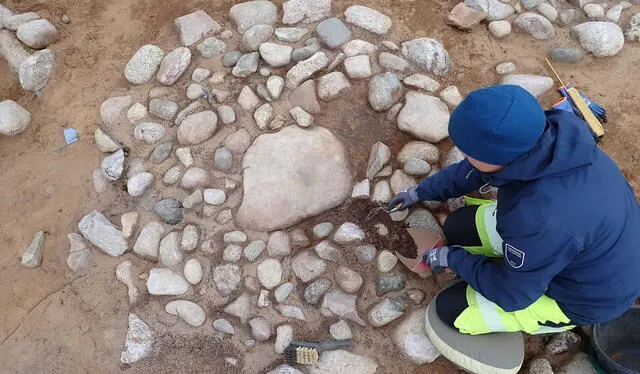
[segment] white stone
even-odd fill
[[[558,374],[597,374],[598,372],[592,367],[591,361],[589,357],[586,353],[579,351],[573,357],[573,358],[559,369]]]
[[[368,101],[375,111],[385,111],[390,109],[402,96],[402,85],[397,75],[391,72],[388,72],[375,76],[369,83]]]
[[[383,167],[383,166],[389,162],[391,156],[391,152],[388,146],[381,142],[376,142],[372,147],[369,156],[366,176],[371,181],[379,172]]]
[[[157,46],[149,44],[143,46],[136,52],[125,66],[124,73],[125,78],[132,84],[140,85],[149,82],[156,73],[165,55],[164,51]]]
[[[260,263],[257,267],[258,278],[261,284],[267,289],[271,289],[277,286],[281,283],[282,277],[282,267],[279,261],[274,259],[266,259]]]
[[[252,26],[260,24],[275,25],[277,18],[277,7],[269,1],[249,1],[237,4],[231,7],[229,11],[229,16],[236,26],[238,32],[242,34]]]
[[[347,322],[342,319],[335,323],[330,325],[330,334],[333,339],[338,340],[344,340],[352,338],[352,332]]]
[[[188,324],[194,327],[198,327],[203,325],[206,320],[206,314],[203,308],[197,304],[193,302],[185,300],[176,300],[168,303],[165,307],[165,311],[170,314],[178,316],[184,320]]]
[[[258,341],[264,341],[268,340],[271,335],[270,326],[269,322],[263,317],[258,317],[248,321],[251,328],[253,337]]]
[[[192,285],[196,285],[200,283],[202,279],[203,275],[203,271],[201,263],[195,258],[190,258],[192,259],[187,260],[184,266],[183,270],[185,279]]]
[[[244,196],[237,215],[237,220],[241,227],[250,228],[257,231],[271,231],[290,226],[294,223],[339,205],[348,197],[352,189],[351,175],[346,166],[346,156],[344,148],[340,141],[327,129],[315,126],[308,129],[302,129],[296,126],[289,126],[276,133],[260,135],[246,153],[243,160],[243,177]],[[314,171],[310,175],[307,171],[310,164],[314,164]]]
[[[243,251],[244,255],[249,261],[253,261],[257,259],[266,247],[266,243],[262,240],[255,240],[245,247]]]
[[[316,365],[307,367],[309,374],[323,374],[327,373],[336,374],[372,374],[376,373],[378,366],[377,362],[371,358],[354,354],[344,350],[337,350],[325,351],[320,354],[320,359]]]
[[[463,98],[456,86],[448,86],[441,91],[439,95],[442,100],[450,106],[455,108],[462,102]]]
[[[389,17],[378,11],[364,6],[356,5],[351,5],[344,13],[346,22],[353,24],[376,34],[387,34],[392,25],[392,21]]]
[[[548,3],[543,2],[537,6],[537,11],[547,18],[550,22],[555,22],[558,16],[558,13],[555,7]]]
[[[203,81],[208,78],[211,74],[211,70],[204,68],[196,68],[192,73],[191,77],[194,82],[199,83]]]
[[[493,21],[505,19],[512,15],[515,10],[510,5],[504,4],[497,0],[465,0],[464,4],[476,10],[486,12],[487,14],[487,18],[489,21]]]
[[[324,272],[326,268],[326,263],[309,251],[305,251],[295,255],[292,261],[292,268],[296,276],[306,283],[316,278]]]
[[[605,15],[604,8],[598,4],[593,3],[589,3],[589,4],[584,5],[583,10],[584,11],[587,18],[594,20],[601,20],[603,19]]]
[[[288,256],[292,250],[291,246],[290,239],[287,233],[283,231],[277,231],[272,233],[268,240],[267,247],[268,254],[273,257]]]
[[[198,10],[194,12],[175,19],[174,24],[180,36],[181,45],[187,47],[192,45],[209,34],[215,33],[221,30],[222,27],[207,14],[203,10]]]
[[[382,327],[402,316],[405,310],[403,303],[403,299],[389,299],[387,298],[375,305],[368,313],[368,319],[371,325],[375,327]]]
[[[403,79],[405,85],[425,90],[429,92],[434,92],[438,90],[440,86],[438,82],[431,78],[427,76],[420,74],[413,74]]]
[[[440,157],[440,153],[439,149],[435,146],[429,143],[420,141],[410,141],[403,146],[397,157],[398,161],[403,164],[407,162],[411,158],[415,158],[420,159],[426,161],[430,163],[437,163]]]
[[[372,54],[378,49],[375,45],[369,42],[362,40],[355,39],[347,42],[348,43],[343,44],[341,48],[344,53],[346,57],[351,57],[359,55],[367,55]]]
[[[30,48],[37,49],[42,49],[60,40],[59,32],[52,23],[45,19],[37,19],[22,24],[17,28],[16,35],[19,40]]]
[[[292,283],[288,282],[279,286],[274,292],[274,296],[277,302],[280,303],[286,300],[288,296],[292,293],[294,289],[294,285]]]
[[[519,15],[514,21],[514,25],[533,36],[535,39],[544,40],[552,39],[555,35],[555,31],[553,26],[549,20],[540,14],[527,12]]]
[[[191,167],[183,175],[181,181],[181,187],[187,189],[194,189],[203,185],[207,183],[208,177],[208,172],[203,169],[195,167]]]
[[[197,248],[199,237],[197,228],[193,225],[187,225],[183,231],[181,240],[180,244],[182,251],[189,252],[194,250]]]
[[[141,120],[145,117],[147,116],[147,107],[140,103],[134,103],[130,108],[127,113],[127,117],[132,124],[133,124]]]
[[[274,75],[268,78],[266,84],[267,89],[269,93],[274,100],[278,100],[280,97],[284,88],[285,81],[282,77]]]
[[[293,51],[293,47],[289,46],[282,45],[274,43],[262,43],[259,47],[259,51],[262,58],[272,67],[280,67],[285,66],[289,64],[291,60],[291,56]]]
[[[441,355],[430,341],[425,332],[425,313],[426,307],[421,307],[410,314],[395,330],[393,336],[393,340],[401,352],[407,356],[411,362],[417,365],[423,365],[432,362]]]
[[[505,37],[510,34],[512,30],[512,26],[509,21],[501,20],[496,21],[489,22],[488,29],[494,37],[499,39]]]
[[[412,177],[400,170],[395,170],[390,180],[391,188],[394,194],[398,194],[401,191],[414,186],[417,184],[417,181]]]
[[[597,57],[603,57],[616,55],[621,50],[624,45],[624,36],[622,31],[617,24],[610,22],[586,22],[573,27],[571,32],[580,42],[583,48]]]
[[[298,87],[302,83],[308,79],[314,74],[327,66],[329,62],[327,55],[323,52],[316,52],[314,55],[307,59],[299,62],[286,73],[286,86],[292,90]]]
[[[242,324],[245,324],[249,315],[250,311],[250,305],[251,305],[249,296],[244,293],[235,300],[226,307],[225,307],[223,311],[231,315],[239,318]]]
[[[299,320],[304,321],[306,320],[306,316],[305,316],[303,311],[298,307],[290,305],[279,305],[275,307],[280,313],[283,317],[290,318],[294,318]]]
[[[283,42],[294,43],[299,42],[302,38],[308,34],[308,30],[306,28],[288,27],[282,28],[275,28],[275,35],[278,40]]]
[[[342,257],[342,253],[340,249],[336,248],[330,241],[324,240],[316,245],[314,248],[319,257],[325,260],[336,262],[340,262]]]
[[[160,268],[151,268],[147,282],[147,288],[150,295],[164,295],[175,296],[185,294],[189,289],[189,285],[183,277],[168,269]]]
[[[253,116],[259,129],[263,130],[267,128],[269,121],[273,116],[274,111],[272,106],[267,103],[263,104],[263,105],[256,109]]]
[[[379,56],[379,66],[384,69],[389,70],[393,70],[397,71],[402,72],[409,68],[409,63],[404,59],[400,57],[390,53],[386,52],[382,52]]]
[[[131,96],[127,95],[126,96],[112,97],[106,100],[101,104],[100,113],[101,119],[104,124],[111,127],[113,126],[117,126],[120,124],[119,119],[120,115],[125,109],[131,105],[132,100]]]
[[[344,65],[346,73],[350,78],[355,79],[362,79],[371,77],[373,73],[372,71],[370,59],[368,55],[358,55],[356,56],[345,58]]]
[[[356,293],[361,287],[363,283],[363,279],[360,274],[344,266],[340,266],[336,271],[334,275],[335,279],[338,284],[345,292],[350,293]]]
[[[607,11],[605,16],[608,21],[616,23],[619,21],[623,8],[624,10],[623,4],[618,4],[613,6],[608,10]]]
[[[383,250],[378,257],[378,270],[384,273],[388,272],[393,269],[398,262],[398,258],[391,252],[387,250]]]
[[[438,142],[447,137],[448,133],[449,110],[446,104],[438,98],[412,91],[406,94],[404,107],[399,114],[398,119],[398,128],[420,139],[430,142]]]
[[[421,176],[425,175],[429,173],[431,169],[430,165],[426,161],[415,158],[411,158],[404,164],[403,171],[409,175],[417,176]]]
[[[136,286],[133,278],[132,265],[131,261],[127,260],[121,263],[117,266],[115,271],[116,275],[116,279],[122,283],[127,287],[127,292],[130,305],[134,305],[138,301],[140,293]]]
[[[298,106],[292,108],[289,112],[294,119],[298,125],[304,128],[311,126],[314,122],[314,120],[313,116],[308,113]]]
[[[253,52],[258,50],[261,44],[265,42],[270,39],[273,34],[274,30],[272,26],[268,25],[261,24],[250,27],[251,28],[244,32],[242,39],[242,44],[245,51]]]
[[[148,144],[154,144],[161,140],[165,136],[166,130],[164,126],[158,123],[150,122],[140,122],[134,129],[134,137],[138,140],[144,142]]]
[[[537,97],[543,94],[549,90],[554,86],[554,82],[552,78],[546,76],[528,75],[512,74],[502,76],[501,84],[517,85],[523,88],[533,95]]]
[[[237,101],[240,106],[246,111],[253,113],[257,108],[260,104],[260,99],[253,91],[250,87],[244,86],[239,95]]]
[[[25,12],[27,13],[18,14],[7,17],[2,23],[6,29],[10,30],[15,32],[21,24],[35,20],[41,19],[37,13],[33,12]]]
[[[177,136],[178,142],[182,145],[195,145],[200,144],[212,137],[217,127],[217,115],[212,111],[202,111],[204,112],[195,113],[188,116],[183,120],[178,129]]]
[[[354,186],[351,197],[353,198],[360,199],[368,199],[369,197],[371,188],[369,179],[365,179]]]
[[[131,364],[136,362],[150,354],[152,352],[154,340],[154,333],[147,323],[131,312],[128,317],[128,328],[126,336],[125,344],[122,351],[120,361],[124,364]]]
[[[237,262],[241,260],[242,254],[243,251],[241,246],[233,244],[229,244],[224,250],[223,255],[223,261],[228,262]]]
[[[293,338],[293,327],[289,325],[281,325],[276,328],[276,334],[275,349],[276,353],[280,354],[284,353],[285,349],[289,346]]]
[[[232,264],[224,264],[226,265],[216,266],[213,270],[212,277],[217,289],[221,295],[226,296],[231,294],[238,289],[241,283],[242,279],[242,269],[238,265]]]
[[[127,243],[123,236],[121,231],[116,228],[107,218],[98,211],[95,210],[82,218],[77,227],[85,239],[111,256],[117,257],[123,254],[127,249]]]
[[[240,231],[232,231],[234,232],[229,232],[225,233],[223,237],[223,241],[226,243],[242,243],[246,242],[247,238],[247,236],[244,232]]]
[[[282,21],[284,24],[295,24],[300,22],[311,23],[327,18],[331,13],[331,0],[290,0],[284,2],[282,6],[284,15]]]
[[[121,216],[121,222],[123,237],[127,238],[131,237],[134,231],[138,221],[139,215],[136,211],[126,213]]]
[[[450,60],[449,55],[440,42],[431,38],[421,38],[412,40],[402,43],[402,54],[411,62],[418,66],[418,68],[431,72],[436,75],[440,76],[448,74],[450,69]]]
[[[497,74],[504,75],[514,73],[516,70],[516,65],[512,62],[504,62],[499,64],[498,64],[495,69]]]
[[[346,222],[341,225],[333,236],[333,240],[338,243],[344,244],[363,240],[366,236],[364,232],[361,228],[354,224],[349,222]]]
[[[232,107],[227,105],[222,105],[217,107],[217,111],[220,121],[224,124],[230,124],[236,121],[236,116],[234,111]]]
[[[226,200],[226,194],[223,190],[217,189],[205,189],[203,192],[204,201],[208,204],[213,205],[222,205]]]
[[[356,304],[357,296],[355,295],[349,295],[339,291],[330,291],[324,295],[323,301],[321,307],[327,309],[332,313],[343,318],[357,323],[365,327],[365,323],[358,315]]]
[[[160,243],[159,249],[159,253],[160,261],[164,266],[172,267],[178,265],[182,261],[183,257],[182,253],[180,250],[180,241],[178,232],[171,232],[165,236]]]
[[[214,328],[215,329],[226,334],[233,335],[235,334],[235,330],[229,321],[225,319],[216,319],[212,324]]]
[[[133,252],[144,258],[157,259],[161,239],[165,232],[164,226],[158,222],[153,221],[143,227],[137,239],[133,248]]]
[[[374,202],[387,203],[391,200],[393,196],[389,182],[385,180],[381,180],[375,184],[373,192],[370,199]]]
[[[32,241],[28,247],[24,250],[21,261],[21,265],[26,267],[33,268],[40,266],[42,259],[43,252],[44,248],[45,239],[45,235],[44,231],[38,231],[35,235]]]
[[[182,75],[190,64],[192,55],[190,50],[185,47],[179,47],[166,55],[163,59],[158,70],[157,79],[161,84],[169,86],[175,83]]]
[[[134,175],[127,180],[127,190],[129,194],[134,197],[141,196],[153,183],[153,174],[146,172],[142,172]]]
[[[46,86],[54,68],[55,60],[55,53],[50,49],[46,49],[34,53],[29,57],[20,65],[19,74],[19,82],[24,90],[32,92],[39,92]]]
[[[318,93],[319,98],[325,101],[331,101],[343,95],[345,91],[349,90],[351,86],[346,76],[341,72],[333,72],[319,78],[317,87]]]

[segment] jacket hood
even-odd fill
[[[597,159],[597,146],[588,128],[587,124],[571,113],[563,110],[550,110],[545,112],[547,123],[547,127],[533,149],[514,160],[503,169],[495,173],[487,174],[491,185],[498,187],[512,181],[530,181],[549,176],[571,173],[573,169],[592,164]]]

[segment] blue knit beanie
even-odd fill
[[[489,164],[503,166],[508,164],[533,148],[544,131],[546,126],[546,119],[544,111],[534,96],[519,86],[511,85],[498,85],[473,91],[463,100],[451,115],[448,128],[450,137],[461,151],[475,159]]]

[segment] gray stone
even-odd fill
[[[231,67],[236,65],[241,57],[243,56],[243,52],[235,50],[224,54],[222,61],[223,65],[226,67]]]
[[[549,361],[545,358],[538,358],[531,361],[529,365],[529,369],[528,374],[554,374],[552,367]]]
[[[45,19],[37,19],[22,24],[17,28],[16,35],[19,40],[30,48],[37,49],[42,49],[60,40],[60,37],[58,31],[52,23]]]
[[[354,186],[353,191],[351,196],[352,198],[361,199],[368,199],[370,194],[371,189],[370,188],[370,181],[367,179],[362,180],[364,181],[359,182]]]
[[[108,186],[108,181],[104,175],[101,168],[95,168],[92,174],[92,180],[96,193],[101,194],[105,192]]]
[[[233,164],[233,158],[231,152],[225,147],[217,149],[214,155],[214,162],[217,168],[221,170],[228,170],[232,168]]]
[[[32,241],[28,247],[24,250],[21,261],[21,265],[30,268],[34,268],[40,266],[42,259],[44,247],[45,237],[44,231],[38,231],[35,235]]]
[[[539,5],[545,1],[546,0],[522,0],[520,1],[523,8],[527,9],[531,9],[535,8]]]
[[[249,133],[246,129],[242,128],[235,132],[231,134],[225,139],[223,143],[225,147],[229,149],[233,153],[244,153],[248,149],[251,144],[251,137]]]
[[[572,35],[579,40],[583,48],[597,57],[603,57],[616,55],[622,48],[624,44],[624,36],[620,27],[616,24],[609,22],[587,22],[574,26],[571,30]]]
[[[208,173],[204,170],[200,168],[192,167],[186,171],[182,177],[181,183],[181,187],[188,189],[194,189],[198,187],[203,186],[208,180]]]
[[[135,104],[131,106],[129,110],[127,112],[127,119],[131,122],[129,123],[134,124],[142,119],[147,116],[147,107],[140,103],[135,103]]]
[[[362,240],[365,238],[365,234],[363,230],[355,224],[348,222],[341,225],[333,236],[333,240],[338,243],[344,244]]]
[[[409,68],[409,63],[404,59],[400,57],[387,52],[382,52],[379,56],[379,66],[384,69],[389,70],[395,70],[400,72],[404,72],[405,70]]]
[[[131,196],[136,197],[141,196],[153,182],[153,174],[146,172],[137,173],[127,180],[127,191]]]
[[[14,34],[7,30],[2,30],[0,25],[0,56],[4,57],[8,64],[11,73],[18,78],[21,65],[30,57],[30,53],[26,50],[21,42],[16,38]]]
[[[390,41],[386,40],[381,43],[386,47],[386,48],[392,51],[398,51],[399,49],[399,47],[394,43]]]
[[[568,47],[564,48],[560,47],[561,48],[556,48],[551,51],[550,56],[552,61],[562,63],[576,63],[580,61],[583,56],[582,52],[579,48],[573,47]]]
[[[516,65],[512,62],[504,62],[497,65],[495,70],[497,74],[503,75],[512,73],[516,71]]]
[[[417,209],[412,212],[406,220],[407,225],[411,228],[418,228],[423,230],[432,232],[443,237],[445,236],[437,220],[428,210],[421,209]]]
[[[502,20],[507,18],[513,14],[515,10],[512,7],[497,0],[465,0],[464,3],[471,8],[476,9],[474,10],[482,11],[487,13],[487,20],[491,21]]]
[[[126,65],[124,71],[124,76],[130,83],[139,85],[149,82],[156,73],[165,55],[164,51],[157,46],[149,44],[141,47],[132,57]]]
[[[225,307],[223,311],[231,315],[239,318],[242,324],[246,323],[246,321],[250,312],[250,307],[251,305],[249,297],[245,292],[235,300],[226,307]]]
[[[70,245],[69,255],[66,262],[69,267],[74,273],[81,274],[88,272],[93,261],[93,254],[81,235],[74,233],[70,233],[67,235]]]
[[[299,62],[305,60],[309,58],[322,49],[322,47],[317,39],[318,38],[311,38],[305,41],[305,47],[301,47],[294,50],[292,54],[292,58],[294,62]]]
[[[32,92],[41,91],[46,85],[53,70],[55,62],[55,53],[50,49],[46,49],[41,51],[36,52],[29,57],[20,65],[19,76],[19,80],[21,85],[24,90]]]
[[[140,122],[134,129],[134,137],[138,140],[144,142],[148,144],[154,144],[161,140],[165,136],[166,130],[164,126],[158,123],[152,122]]]
[[[228,262],[237,262],[241,260],[242,254],[242,247],[238,245],[232,244],[230,244],[224,249],[223,254],[223,261]]]
[[[181,164],[185,166],[185,167],[189,167],[193,165],[194,161],[191,152],[190,148],[182,147],[184,148],[178,148],[175,153],[176,157],[180,160]]]
[[[496,21],[489,22],[488,29],[494,37],[499,39],[505,37],[510,34],[512,30],[512,26],[509,21],[501,20]]]
[[[191,194],[185,198],[183,199],[182,203],[184,208],[187,209],[192,209],[194,208],[203,202],[203,197],[202,192],[199,188]]]
[[[601,20],[603,19],[605,15],[604,8],[598,4],[592,3],[588,3],[590,4],[587,4],[582,8],[587,18],[594,20]]]
[[[174,198],[167,198],[157,202],[153,208],[154,213],[163,221],[168,224],[175,225],[181,222],[183,218],[182,207],[182,203]]]
[[[311,242],[304,230],[302,228],[298,228],[291,231],[290,238],[291,244],[292,244],[294,248],[299,248],[308,247],[311,243]]]
[[[202,111],[204,112],[195,113],[190,115],[184,119],[178,129],[177,134],[178,142],[182,145],[196,145],[204,142],[212,137],[217,127],[217,115],[212,111]]]
[[[255,240],[245,247],[243,252],[245,257],[250,261],[253,261],[257,259],[266,247],[266,243],[262,240]]]
[[[108,126],[117,126],[120,124],[119,119],[120,115],[125,109],[131,105],[132,100],[131,96],[127,95],[125,96],[113,97],[106,100],[102,103],[100,110],[101,119],[103,123]]]
[[[262,43],[259,47],[259,51],[262,58],[272,67],[280,67],[288,65],[290,63],[293,50],[292,46],[286,46],[274,43]]]
[[[317,114],[321,112],[321,108],[316,95],[316,85],[314,80],[310,79],[305,82],[297,88],[289,93],[289,102],[292,107],[299,107],[305,111],[309,113]]]
[[[229,16],[235,24],[238,32],[243,35],[248,30],[255,25],[264,24],[273,26],[277,20],[277,7],[269,1],[250,1],[234,5],[229,11]]]
[[[314,248],[319,257],[325,260],[336,262],[338,262],[341,260],[342,254],[341,250],[332,245],[328,240],[324,240],[316,245]]]
[[[341,96],[345,91],[349,90],[351,86],[348,80],[345,75],[341,72],[333,72],[318,78],[318,95],[322,100],[326,101],[330,101],[335,99]]]
[[[182,251],[187,252],[193,251],[197,248],[199,237],[198,233],[198,229],[193,225],[187,225],[183,231],[181,240],[180,244]]]
[[[290,239],[287,233],[283,231],[277,231],[272,233],[268,240],[267,247],[268,254],[273,257],[277,257],[288,256],[292,251]]]
[[[346,166],[346,156],[342,144],[327,130],[321,127],[313,127],[305,130],[294,126],[289,126],[277,133],[260,135],[245,155],[243,160],[244,180],[244,198],[238,212],[238,223],[243,227],[251,228],[258,231],[270,231],[285,227],[338,205],[348,197],[351,191],[351,176]],[[304,172],[311,161],[315,164],[314,172],[311,176]],[[310,142],[317,145],[312,148],[304,146]],[[269,187],[271,183],[277,183],[277,188]]]
[[[253,52],[242,55],[232,70],[232,74],[237,77],[247,77],[256,72],[258,68],[258,63],[261,55],[257,52]]]
[[[547,344],[546,349],[547,352],[553,355],[557,355],[576,349],[581,344],[581,339],[579,335],[575,333],[570,331],[565,331],[567,332],[562,332],[553,336],[550,342]]]
[[[293,118],[294,118],[298,125],[305,128],[310,126],[313,124],[314,120],[313,116],[312,116],[301,108],[297,106],[293,108],[289,111],[289,112]]]
[[[389,17],[378,11],[364,6],[357,5],[353,5],[345,10],[344,14],[347,23],[350,23],[369,31],[379,35],[387,34],[392,25],[392,21]]]
[[[174,24],[180,36],[181,45],[187,47],[192,45],[207,35],[215,33],[221,30],[222,27],[207,14],[203,10],[198,10],[194,12],[175,19]]]
[[[411,289],[407,291],[406,290],[406,294],[409,299],[412,300],[415,305],[417,305],[421,304],[424,300],[426,296],[425,292],[421,290],[417,289]]]
[[[157,117],[165,120],[172,121],[176,115],[179,108],[177,103],[171,101],[160,99],[152,99],[149,103],[149,113]]]
[[[274,296],[277,302],[280,303],[286,300],[288,296],[292,293],[294,289],[294,285],[292,283],[288,282],[279,286],[274,292]]]
[[[396,194],[403,190],[416,185],[417,181],[412,177],[400,170],[396,170],[393,174],[390,180],[390,183],[393,193]]]
[[[607,10],[605,18],[609,21],[612,22],[617,23],[620,19],[622,12],[623,8],[624,10],[623,4],[618,4],[613,6],[608,10]]]
[[[191,100],[196,100],[204,95],[203,87],[201,85],[197,84],[191,84],[187,87],[186,94],[187,98]]]
[[[217,289],[221,295],[226,296],[230,295],[239,288],[242,282],[242,268],[234,264],[224,264],[226,265],[216,266],[213,270],[212,277]]]
[[[290,305],[278,305],[275,309],[279,311],[282,316],[288,318],[293,318],[304,321],[306,320],[306,318],[303,311],[298,307]]]
[[[369,90],[368,99],[370,104],[375,111],[384,111],[390,109],[402,96],[402,85],[396,74],[389,72],[375,76],[369,83]]]
[[[410,158],[416,158],[425,161],[429,163],[437,163],[440,157],[440,153],[439,149],[435,146],[429,143],[420,141],[410,141],[403,146],[397,157],[399,162],[403,164],[407,162]]]
[[[430,142],[437,142],[448,136],[448,131],[449,111],[445,103],[435,97],[411,91],[406,94],[405,100],[406,104],[398,116],[398,128],[420,139]]]
[[[378,368],[378,365],[374,359],[368,357],[362,356],[343,350],[323,351],[318,362],[316,365],[308,367],[309,374],[322,374],[326,373],[339,374],[349,374],[353,373],[364,374],[374,374]]]
[[[342,45],[342,49],[346,57],[351,57],[361,55],[367,55],[372,54],[378,49],[375,45],[369,42],[363,40],[359,40],[351,40],[346,43]]]
[[[564,365],[559,369],[558,374],[597,374],[597,371],[592,367],[591,361],[586,353],[582,352],[577,352],[569,362]]]
[[[257,108],[261,102],[259,98],[253,91],[249,86],[244,86],[241,92],[238,97],[237,101],[240,106],[246,111],[253,113]]]
[[[180,244],[179,233],[174,231],[167,234],[160,242],[158,251],[159,255],[160,261],[164,266],[171,267],[178,265],[182,261],[183,257],[182,253],[180,250]]]
[[[330,325],[330,334],[333,339],[339,340],[352,339],[352,333],[350,328],[348,324],[344,320],[340,320],[335,323]]]
[[[312,23],[328,17],[331,13],[331,0],[290,0],[284,2],[282,6],[284,15],[282,21],[284,24],[295,24],[301,22],[308,23]]]
[[[168,269],[162,268],[151,268],[147,282],[147,288],[150,295],[162,295],[175,296],[184,294],[190,289],[189,285],[182,276]]]
[[[283,28],[275,28],[275,35],[278,40],[282,42],[293,43],[299,42],[302,38],[308,34],[308,29],[304,28],[290,27]]]
[[[640,12],[634,14],[629,20],[629,22],[625,31],[625,35],[628,41],[640,41]]]
[[[124,238],[128,238],[132,236],[138,221],[139,215],[136,211],[132,212],[124,213],[121,217],[121,221],[122,231]]]
[[[392,198],[393,196],[389,182],[385,180],[377,182],[374,186],[373,192],[370,199],[374,202],[388,203]]]
[[[383,166],[389,162],[391,156],[391,152],[388,146],[381,142],[376,142],[372,147],[369,156],[366,176],[370,181],[374,178],[383,167]]]
[[[412,312],[395,330],[392,337],[394,342],[400,351],[413,363],[419,365],[430,363],[440,356],[439,352],[430,341],[425,332],[425,313],[426,307],[422,307]]]
[[[543,94],[549,90],[555,85],[552,78],[546,76],[528,75],[511,74],[503,76],[501,83],[502,84],[516,85],[520,86],[536,97]]]
[[[185,300],[176,300],[168,303],[165,307],[166,312],[172,315],[178,316],[184,320],[188,324],[194,327],[198,327],[203,325],[206,320],[206,314],[203,308],[197,304],[193,302]]]
[[[375,246],[371,245],[364,245],[356,247],[355,252],[356,255],[359,260],[365,262],[369,262],[374,260],[377,253]]]
[[[131,312],[128,317],[128,328],[125,342],[120,359],[121,363],[126,364],[131,364],[136,362],[147,356],[152,352],[154,340],[154,333],[147,323]]]
[[[212,322],[212,324],[214,328],[215,329],[226,334],[233,335],[235,334],[235,330],[229,321],[225,319],[218,319]]]
[[[321,41],[330,48],[337,48],[351,39],[351,32],[349,29],[339,18],[333,17],[320,22],[316,27],[316,32]]]
[[[317,239],[323,239],[329,236],[334,229],[334,227],[333,223],[329,222],[323,222],[325,223],[321,223],[314,226],[313,231],[314,237]]]
[[[331,281],[324,279],[318,279],[313,282],[307,286],[304,292],[304,298],[306,302],[313,305],[318,304],[323,295],[328,292],[332,285]]]
[[[279,99],[282,93],[284,86],[284,79],[279,76],[272,76],[267,79],[266,87],[269,92],[270,96],[275,100]]]
[[[276,331],[275,352],[282,355],[291,342],[293,338],[293,328],[289,325],[282,325],[277,327]]]
[[[387,250],[383,250],[378,257],[378,270],[383,273],[388,272],[393,269],[398,262],[398,258],[394,254]]]
[[[463,160],[465,158],[464,154],[460,151],[458,147],[452,147],[447,153],[441,165],[443,169],[448,167]]]
[[[257,125],[258,129],[262,130],[266,129],[273,115],[273,108],[270,104],[266,103],[257,108],[253,115]]]
[[[40,17],[37,13],[33,12],[28,12],[26,13],[18,14],[7,17],[3,23],[4,27],[9,30],[15,32],[19,27],[21,25],[27,22],[40,19]]]
[[[232,107],[227,105],[222,105],[217,107],[217,110],[218,116],[221,122],[226,125],[226,124],[230,124],[236,121],[236,116],[234,111]]]
[[[365,55],[356,55],[358,56],[349,57],[345,59],[344,64],[345,70],[347,75],[351,78],[358,79],[362,79],[371,77],[373,73],[372,72],[371,64],[369,56]]]
[[[548,19],[551,22],[555,22],[558,16],[558,13],[556,9],[551,5],[547,3],[542,3],[537,6],[537,8],[538,12]]]
[[[149,223],[143,227],[137,239],[133,248],[134,253],[142,257],[154,260],[158,258],[159,248],[160,243],[165,231],[163,226],[159,223],[154,221]],[[175,237],[176,243],[176,248],[178,245],[178,241],[177,236]]]
[[[410,158],[404,165],[403,169],[405,173],[415,176],[420,176],[425,175],[429,173],[431,169],[430,164],[425,161],[420,159],[414,158]]]
[[[21,133],[28,128],[31,122],[31,114],[14,101],[10,100],[5,100],[0,103],[0,134],[7,136],[14,136]]]
[[[406,276],[403,274],[381,274],[376,277],[376,290],[377,296],[382,296],[385,294],[392,292],[397,292],[401,291],[405,288],[406,284]]]
[[[223,240],[226,243],[242,243],[246,242],[247,238],[247,236],[244,232],[240,231],[234,231],[230,232],[224,233]]]
[[[325,294],[322,303],[321,308],[327,309],[332,313],[340,317],[357,323],[362,326],[366,324],[358,315],[356,304],[357,296],[355,295],[349,295],[339,291],[332,291]]]
[[[116,228],[108,219],[99,212],[95,210],[82,218],[78,225],[79,230],[85,239],[111,256],[117,257],[123,254],[127,249],[127,243],[123,236],[121,231]]]
[[[436,75],[440,76],[448,74],[450,69],[450,60],[449,55],[440,42],[431,38],[422,38],[412,40],[402,43],[402,55],[421,69],[432,72]]]
[[[160,83],[167,86],[174,84],[182,75],[190,64],[192,55],[190,50],[185,47],[179,47],[170,52],[163,58],[158,71],[157,78]]]
[[[370,324],[375,327],[380,327],[385,325],[402,316],[405,312],[404,301],[401,297],[396,299],[386,299],[374,306],[370,311],[368,315],[368,319]]]
[[[196,68],[192,73],[191,78],[194,82],[199,83],[203,81],[208,78],[211,74],[211,70],[204,68]]]
[[[163,162],[171,155],[173,148],[173,143],[169,141],[170,142],[159,143],[154,149],[151,155],[150,160],[154,163],[159,164]]]
[[[305,251],[295,255],[292,261],[292,268],[296,276],[302,280],[302,282],[307,283],[321,275],[326,270],[326,263],[320,259],[309,251]]]
[[[135,305],[139,298],[140,292],[136,286],[133,276],[132,265],[131,261],[127,260],[120,263],[116,268],[115,272],[117,280],[122,283],[127,287],[127,292],[129,300],[129,305]]]
[[[363,279],[361,275],[354,271],[344,266],[340,266],[335,272],[334,277],[339,286],[347,293],[356,293],[361,287],[363,283]]]
[[[99,128],[94,132],[94,139],[97,146],[101,152],[107,153],[111,153],[115,152],[123,147],[115,141],[108,135]]]
[[[251,328],[253,337],[258,341],[265,341],[269,339],[271,335],[270,326],[269,322],[263,317],[258,317],[248,321]]]
[[[534,13],[523,13],[514,20],[514,25],[521,29],[523,31],[528,33],[536,39],[543,40],[547,40],[555,37],[555,31],[553,26],[549,20],[540,14]]]
[[[258,278],[263,287],[270,290],[277,286],[281,283],[282,279],[283,272],[282,267],[279,261],[274,259],[266,259],[261,262],[257,267],[257,272]]]
[[[286,73],[286,84],[288,88],[292,90],[296,88],[314,74],[322,69],[326,68],[329,62],[327,56],[324,52],[318,52],[309,58],[298,63]]]

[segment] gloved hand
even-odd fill
[[[588,106],[594,115],[603,123],[607,123],[608,119],[606,114],[606,110],[599,104],[590,100],[591,99],[584,94],[585,93],[579,92],[580,95]],[[577,114],[577,111],[569,101],[569,95],[567,92],[567,88],[572,88],[572,84],[568,84],[564,87],[560,87],[559,90],[560,94],[566,98],[567,98],[567,103],[571,110],[567,109],[567,106],[559,102],[553,105],[553,108],[567,110],[573,112]]]
[[[451,247],[445,246],[432,249],[426,253],[423,257],[423,262],[431,268],[433,273],[440,273],[444,271],[448,266],[448,255],[451,249],[457,247],[453,246]]]
[[[392,198],[388,205],[388,211],[395,211],[404,210],[408,208],[412,205],[420,201],[416,190],[418,186],[413,186],[402,191]]]

